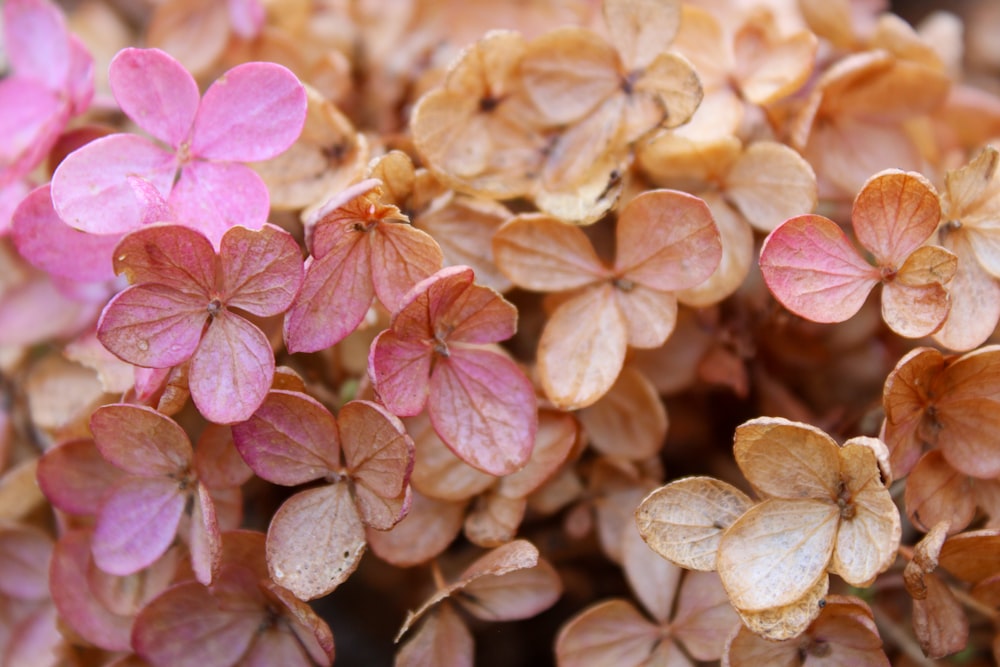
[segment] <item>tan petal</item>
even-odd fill
[[[454,540],[461,530],[466,506],[464,501],[454,502],[434,499],[413,491],[409,513],[389,531],[366,529],[366,536],[369,547],[380,559],[401,568],[422,564],[442,553]]]
[[[758,29],[746,27],[734,36],[735,69],[740,90],[747,101],[757,105],[765,106],[792,95],[804,85],[814,70],[818,41],[813,33],[805,30],[797,32],[777,42],[772,42]]]
[[[630,366],[625,366],[615,383],[604,397],[591,406],[580,411],[579,418],[593,447],[605,455],[639,461],[655,456],[662,448],[668,425],[666,409],[655,388],[642,372]]]
[[[616,304],[613,287],[606,283],[586,289],[558,307],[543,330],[538,349],[538,371],[545,394],[555,405],[563,409],[578,409],[594,403],[610,389],[622,368],[627,347],[626,330],[623,316]]]
[[[752,229],[743,215],[735,210],[717,193],[708,192],[701,195],[710,209],[720,235],[722,246],[722,257],[717,268],[706,281],[694,287],[679,291],[676,295],[679,302],[695,308],[702,308],[716,304],[732,294],[744,283],[756,258],[756,251]]]
[[[735,136],[727,134],[703,138],[691,137],[684,133],[675,131],[661,133],[640,147],[638,154],[638,162],[644,174],[657,186],[671,188],[700,193],[723,179],[740,153],[741,143]],[[695,115],[696,120],[707,110],[702,106]]]
[[[985,199],[995,194],[997,167],[1000,162],[1000,153],[993,146],[985,146],[972,161],[958,169],[949,170],[945,175],[947,203],[947,214],[950,219],[959,220],[974,212],[983,205]]]
[[[474,644],[472,636],[460,615],[448,603],[439,607],[423,624],[419,630],[400,648],[395,660],[396,667],[436,667],[442,665],[453,667],[474,667]]]
[[[951,252],[939,246],[922,246],[912,253],[899,269],[896,278],[899,282],[909,286],[917,286],[933,283],[946,284],[954,277],[958,264],[958,257]]]
[[[677,315],[677,300],[673,293],[651,289],[623,278],[613,282],[616,288],[613,293],[618,309],[621,313],[626,327],[626,338],[629,345],[638,348],[657,348],[666,341],[675,327]]]
[[[829,577],[824,575],[798,599],[785,606],[755,611],[736,609],[745,626],[757,635],[772,641],[789,639],[801,635],[818,616],[822,609],[829,585]]]
[[[226,3],[207,3],[196,0],[174,0],[158,6],[147,29],[146,41],[148,46],[166,51],[176,58],[185,68],[196,76],[207,72],[223,53],[230,33],[230,23]]]
[[[686,568],[712,572],[716,567],[716,558],[722,533],[753,505],[751,499],[733,486],[710,477],[690,477],[673,482],[653,492],[642,501],[635,513],[635,519],[641,535],[651,548],[668,560]]]
[[[609,664],[632,665],[642,665],[661,640],[659,627],[648,621],[630,602],[620,599],[603,601],[586,609],[574,617],[562,627],[556,639],[555,650],[559,664],[563,667],[596,667]]]
[[[786,219],[815,210],[817,202],[817,188],[815,175],[810,165],[796,152],[783,144],[763,140],[749,146],[734,164],[726,179],[725,191],[727,196],[758,231],[770,231]]]
[[[636,99],[630,105],[625,117],[625,135],[628,142],[634,141],[657,126],[672,128],[686,123],[696,111],[704,95],[700,81],[691,65],[683,58],[671,53],[661,53],[635,82],[635,92],[631,97]],[[639,98],[646,96],[657,105],[642,113],[637,113]]]
[[[972,520],[976,510],[976,499],[973,493],[973,480],[966,475],[957,471],[946,462],[939,450],[932,450],[924,455],[918,462],[907,481],[904,498],[908,517],[918,529],[926,531],[940,522],[948,522],[952,528],[949,532],[958,532],[965,528]]]
[[[929,658],[936,659],[961,650],[967,646],[969,634],[969,624],[961,605],[957,600],[948,585],[932,573],[925,578],[927,593],[924,599],[915,599],[913,603],[913,628],[922,649]]]
[[[552,217],[536,214],[523,214],[508,221],[497,231],[493,239],[493,253],[498,267],[517,286],[538,291],[557,291],[578,288],[593,282],[608,273],[596,254],[590,241],[581,230]]]
[[[622,550],[624,574],[633,592],[646,610],[657,622],[664,623],[669,620],[679,586],[682,569],[659,555],[649,547],[634,527],[629,527],[624,531]]]
[[[562,592],[561,580],[554,567],[540,557],[535,565],[516,569],[502,574],[481,576],[473,580],[456,592],[453,596],[465,610],[477,618],[488,621],[502,621],[517,620],[533,616],[550,607],[558,598]]]
[[[494,492],[489,492],[477,498],[466,518],[464,525],[464,535],[474,544],[486,548],[499,546],[512,540],[515,536],[525,513],[526,501],[523,497],[509,498]]]
[[[816,427],[780,418],[763,417],[746,422],[737,428],[734,443],[734,457],[744,475],[758,493],[764,497],[829,499],[835,497],[840,477],[839,447],[832,438]]]
[[[997,554],[1000,550],[1000,531],[993,529],[969,531],[949,537],[942,547],[939,556],[939,565],[964,581],[977,582],[997,574]]]
[[[679,28],[681,12],[681,3],[675,0],[606,0],[603,4],[604,19],[607,25],[612,44],[616,44],[623,60],[629,70],[646,67],[671,43]]]
[[[937,283],[918,286],[909,286],[900,281],[883,284],[882,301],[882,316],[888,327],[901,336],[912,338],[918,338],[932,334],[940,328],[948,315],[950,307],[949,291]]]
[[[683,3],[681,9],[681,17],[679,29],[676,37],[671,45],[671,51],[678,53],[688,59],[694,67],[706,91],[713,91],[720,87],[726,85],[732,65],[732,54],[719,21],[710,11],[689,3]]]
[[[718,660],[722,655],[725,648],[725,641],[739,625],[739,617],[730,604],[725,591],[717,574],[705,572],[689,572],[684,577],[671,626],[674,634],[692,657],[704,661]]]
[[[771,498],[751,508],[724,532],[719,547],[717,566],[719,574],[734,606],[741,611],[762,611],[791,605],[810,592],[819,580],[828,578],[826,571],[833,552],[840,516],[836,504],[819,500]]]
[[[1000,454],[992,435],[1000,425],[1000,412],[997,408],[998,396],[996,387],[1000,386],[1000,346],[986,346],[956,359],[940,377],[933,391],[938,396],[935,413],[929,421],[935,430],[936,441],[948,463],[960,471],[973,477],[991,479],[1000,474]]]
[[[495,477],[472,467],[460,459],[443,443],[434,430],[427,415],[422,414],[406,420],[406,428],[414,441],[416,454],[411,479],[412,486],[423,494],[436,499],[448,501],[461,501],[472,497],[485,490],[496,481]]]
[[[537,431],[531,457],[526,465],[519,470],[501,478],[497,489],[500,494],[509,498],[524,498],[550,479],[569,460],[580,437],[580,427],[572,415],[552,410],[539,410]]]
[[[994,331],[1000,318],[1000,283],[983,269],[976,256],[973,245],[974,239],[964,228],[943,234],[942,244],[959,258],[957,271],[949,286],[951,304],[948,316],[941,328],[934,335],[934,339],[941,344],[954,350],[969,350],[983,344]]]

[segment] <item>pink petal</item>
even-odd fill
[[[285,341],[289,352],[312,352],[321,350],[340,342],[359,326],[374,299],[374,289],[371,276],[368,244],[355,235],[341,237],[343,242],[320,258],[312,257],[307,260],[305,274],[301,288],[286,316],[284,326]]]
[[[124,471],[140,476],[171,476],[185,473],[191,465],[193,451],[186,432],[170,418],[149,407],[126,404],[111,404],[97,409],[91,417],[90,424],[97,447],[106,460]]]
[[[50,186],[46,185],[33,190],[19,205],[12,218],[12,235],[19,252],[33,265],[54,275],[65,277],[82,282],[90,282],[112,280],[114,276],[111,260],[113,250],[121,238],[117,235],[97,235],[81,232],[66,225],[57,215],[52,205]]]
[[[266,17],[263,5],[257,0],[228,0],[229,15],[233,32],[243,39],[252,39],[258,36],[262,28]]]
[[[98,515],[93,538],[92,551],[96,565],[107,573],[123,576],[137,572],[157,560],[173,542],[186,500],[186,494],[181,491],[177,479],[127,477],[117,484],[105,500]]]
[[[114,252],[114,268],[117,274],[124,274],[131,284],[151,283],[170,288],[188,296],[204,310],[207,306],[211,293],[215,291],[216,265],[215,252],[205,236],[194,230],[177,225],[162,224],[145,227],[125,236]]]
[[[62,13],[55,4],[42,0],[6,0],[3,10],[3,20],[5,52],[15,75],[30,78],[43,84],[54,93],[62,91],[66,83],[70,58],[69,36]]]
[[[142,226],[163,222],[170,222],[176,218],[166,199],[150,182],[143,178],[129,175],[127,181],[139,203],[142,211],[141,224]]]
[[[302,647],[312,659],[309,665],[329,666],[333,663],[335,651],[333,634],[327,624],[309,605],[295,597],[291,592],[268,579],[260,584],[268,598],[280,611],[282,617],[288,621],[287,627],[296,638]]]
[[[197,440],[194,457],[194,467],[200,482],[212,490],[239,487],[251,479],[254,473],[247,465],[235,445],[231,427],[208,423]]]
[[[157,49],[126,48],[120,51],[111,61],[108,76],[112,91],[123,112],[138,125],[154,137],[163,141],[176,149],[189,137],[198,109],[200,96],[197,84],[189,72],[177,61],[166,53]]]
[[[184,166],[179,179],[170,194],[168,201],[176,216],[176,221],[200,231],[210,239],[214,247],[218,248],[223,234],[232,227],[239,225],[252,229],[260,229],[266,221],[270,210],[269,195],[266,185],[254,171],[245,165],[224,162],[214,163],[195,161]]]
[[[322,478],[332,471],[340,471],[340,446],[337,423],[332,414],[316,400],[304,394],[275,390],[270,392],[260,407],[249,419],[232,427],[235,445],[246,462],[260,477],[277,484],[294,486]]]
[[[91,439],[70,441],[48,450],[39,460],[36,476],[41,490],[53,505],[62,511],[78,515],[96,515],[103,496],[122,476],[122,472],[103,458]]]
[[[48,578],[48,569],[53,546],[52,539],[42,531],[36,528],[14,524],[9,524],[0,528],[0,593],[22,600],[45,600],[49,599]]]
[[[242,309],[253,314],[266,317],[282,313],[290,306],[301,285],[303,274],[303,265],[301,251],[296,241],[289,233],[274,225],[266,224],[257,233],[241,226],[231,228],[223,237],[219,254],[226,305]]]
[[[413,416],[420,413],[423,409],[428,397],[430,376],[433,365],[434,353],[429,343],[419,340],[407,340],[399,338],[393,331],[387,330],[379,334],[372,342],[368,362],[368,372],[380,401],[396,416]]]
[[[30,345],[56,337],[71,337],[92,324],[96,309],[95,304],[78,301],[65,296],[55,283],[43,274],[32,277],[26,282],[8,289],[0,300],[0,344],[21,345]]]
[[[136,618],[132,636],[132,646],[137,654],[152,664],[185,667],[217,665],[237,665],[254,640],[262,623],[268,618],[262,600],[258,609],[247,603],[235,606],[222,601],[207,588],[195,582],[177,585],[168,589],[144,608]],[[251,587],[256,593],[257,581],[248,577],[243,577],[231,586]],[[246,569],[230,566],[228,570],[243,573]]]
[[[27,174],[41,163],[58,138],[68,119],[68,109],[56,94],[36,81],[22,77],[13,76],[0,80],[0,135],[5,139],[0,145],[0,169],[11,169],[5,177],[18,178]]]
[[[132,627],[132,618],[115,614],[102,605],[89,589],[87,573],[91,563],[91,551],[88,531],[76,530],[64,535],[55,546],[50,571],[50,586],[53,593],[53,601],[63,621],[83,638],[106,650],[117,651],[127,651],[131,648],[130,635]]]
[[[174,156],[149,140],[138,136],[126,134],[115,134],[95,140],[75,151],[65,158],[53,174],[52,185],[53,203],[58,214],[70,226],[96,234],[108,234],[128,232],[139,226],[143,216],[143,209],[127,179],[128,176],[138,176],[147,180],[162,193],[170,192],[176,169]]]
[[[205,585],[210,585],[221,567],[222,551],[221,537],[213,501],[204,485],[199,483],[191,514],[189,543],[192,567],[199,582]]]
[[[223,310],[209,326],[199,347],[191,359],[189,374],[189,385],[193,402],[205,418],[216,423],[235,423],[249,419],[263,401],[270,387],[274,372],[274,355],[266,336],[255,325],[240,317]]]
[[[371,269],[376,295],[389,311],[397,310],[403,298],[416,284],[441,268],[443,264],[443,255],[439,246],[428,234],[405,223],[381,222],[373,230],[367,233],[371,249]]]
[[[20,179],[16,179],[0,186],[0,236],[7,234],[11,227],[13,214],[17,207],[30,190],[28,183]],[[3,181],[3,175],[0,171],[0,181]]]
[[[440,336],[441,342],[458,341],[477,343],[488,343],[503,340],[512,336],[516,329],[517,310],[493,289],[475,284],[473,270],[465,266],[446,267],[417,284],[401,302],[399,311],[393,315],[392,328],[401,337],[434,339]]]
[[[248,162],[264,160],[274,157],[288,148],[298,137],[305,122],[307,103],[305,89],[295,76],[285,67],[273,63],[253,62],[236,66],[224,74],[206,91],[195,119],[191,145],[193,155],[203,159]]]
[[[93,98],[95,85],[95,73],[94,60],[84,44],[79,38],[71,33],[70,38],[70,66],[66,84],[68,97],[71,105],[70,111],[72,115],[78,115],[84,113],[88,108]]]
[[[532,452],[537,425],[537,403],[533,385],[515,363],[499,352],[477,348],[453,347],[449,358],[439,360],[432,374],[428,412],[435,430],[444,442],[457,456],[470,465],[487,473],[499,476],[514,472],[526,463]]]
[[[791,311],[812,321],[827,323],[844,321],[856,313],[862,306],[872,288],[880,279],[878,271],[862,259],[838,225],[828,219],[817,215],[803,215],[785,221],[768,235],[761,250],[760,265],[767,286],[778,300]]]
[[[206,304],[196,301],[190,296],[167,287],[153,284],[132,286],[120,293],[107,304],[98,323],[97,337],[107,349],[123,360],[140,366],[162,368],[178,365],[191,357],[198,345],[206,321],[209,317]]]

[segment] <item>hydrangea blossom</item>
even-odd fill
[[[287,68],[271,63],[244,63],[223,74],[201,98],[194,78],[173,58],[160,50],[128,48],[118,53],[110,64],[109,79],[112,91],[124,113],[161,143],[130,133],[114,134],[91,142],[66,158],[53,175],[53,201],[57,212],[69,225],[94,234],[127,233],[143,224],[144,206],[128,176],[146,179],[169,204],[170,220],[205,232],[216,248],[226,230],[238,224],[256,230],[266,222],[270,201],[265,183],[244,163],[270,159],[287,149],[301,133],[306,113],[306,94],[303,86]]]

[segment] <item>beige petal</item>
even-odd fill
[[[702,661],[718,660],[724,652],[726,640],[740,624],[738,615],[730,604],[725,591],[717,574],[706,572],[690,572],[685,575],[678,598],[671,626],[674,634],[692,657]]]
[[[613,293],[618,308],[622,315],[626,328],[626,338],[629,345],[638,348],[657,348],[666,341],[674,329],[677,317],[677,298],[671,293],[648,288],[641,284],[633,283],[625,278],[613,282],[616,288]]]
[[[549,216],[537,214],[524,214],[512,218],[497,231],[493,239],[493,253],[498,267],[517,286],[538,291],[556,291],[572,289],[589,284],[609,273],[596,254],[590,241],[582,230]]]
[[[682,569],[659,555],[648,546],[634,527],[630,527],[624,531],[622,549],[624,574],[633,592],[650,615],[657,621],[661,623],[668,621],[674,606],[674,599],[679,587]]]
[[[196,76],[206,73],[217,61],[223,53],[230,33],[230,22],[226,3],[206,2],[198,0],[173,0],[159,4],[154,13],[147,30],[146,42],[148,46],[167,51]]]
[[[442,604],[432,615],[428,617],[421,627],[400,649],[395,660],[396,667],[437,667],[443,665],[454,667],[474,667],[474,644],[472,636],[460,615],[448,604]]]
[[[786,219],[805,213],[811,213],[817,205],[817,192],[816,177],[809,163],[791,148],[777,142],[763,141],[750,145],[733,165],[725,180],[725,193],[758,231],[769,232]]]
[[[841,516],[835,504],[818,500],[771,498],[751,508],[725,531],[719,545],[717,567],[724,586],[734,606],[741,611],[763,611],[791,605],[810,592],[819,580],[827,578],[827,569],[834,547]]]
[[[761,30],[748,26],[738,32],[734,39],[735,67],[739,87],[745,99],[753,104],[765,106],[792,95],[804,85],[814,70],[818,41],[813,33],[805,30],[797,32],[779,41],[773,42]]]
[[[683,567],[696,570],[711,571],[716,568],[716,557],[722,533],[754,504],[744,493],[727,483],[708,477],[690,477],[673,482],[649,494],[636,509],[635,520],[643,539],[662,557]]]
[[[671,43],[679,28],[681,13],[681,3],[676,0],[605,0],[603,7],[604,16],[609,32],[612,44],[617,46],[627,69],[632,70],[648,66]]]
[[[647,67],[635,82],[635,92],[632,97],[648,96],[657,105],[655,116],[651,109],[645,113],[635,113],[639,105],[632,104],[626,115],[626,141],[634,141],[647,132],[657,126],[672,128],[686,123],[693,115],[701,102],[704,95],[700,80],[689,62],[683,58],[671,53],[662,53]]]
[[[499,546],[512,540],[515,536],[525,513],[526,501],[523,497],[509,498],[494,492],[489,492],[477,498],[466,518],[464,525],[464,535],[474,544],[486,548]]]
[[[957,271],[949,286],[951,304],[948,316],[942,326],[933,336],[937,342],[953,350],[970,350],[984,343],[995,329],[1000,318],[1000,283],[980,266],[975,253],[973,238],[966,229],[958,229],[943,235],[942,244],[959,258]]]
[[[976,509],[976,499],[973,493],[973,480],[966,475],[957,471],[946,462],[939,449],[928,452],[920,459],[907,480],[904,498],[907,514],[911,522],[920,530],[927,531],[937,524],[945,521],[952,527],[951,532],[957,532],[965,528],[973,519]]]
[[[404,568],[422,564],[439,555],[453,542],[461,530],[466,506],[465,501],[453,502],[433,499],[414,491],[409,511],[402,521],[388,531],[366,529],[367,544],[379,558],[397,567]]]
[[[710,209],[722,242],[722,257],[718,266],[708,280],[694,287],[676,292],[678,302],[696,308],[704,308],[718,303],[735,292],[744,283],[756,258],[753,230],[743,215],[735,210],[717,193],[708,192],[701,195]]]
[[[702,193],[716,183],[721,182],[740,153],[741,143],[735,136],[725,134],[715,137],[693,138],[682,132],[664,132],[642,145],[638,153],[638,163],[643,173],[657,186],[697,193]],[[703,106],[695,115],[696,119],[705,111]]]
[[[930,245],[920,247],[910,255],[899,269],[895,279],[908,286],[917,286],[933,283],[946,284],[954,277],[958,264],[958,259],[956,255],[942,247]]]
[[[749,611],[736,608],[737,612],[746,627],[756,634],[766,639],[774,641],[791,639],[802,634],[817,617],[821,613],[829,585],[829,578],[825,574],[798,599],[785,606],[756,611]]]
[[[414,442],[416,453],[412,475],[410,480],[413,487],[426,496],[447,501],[460,501],[468,499],[484,491],[496,481],[495,477],[472,467],[457,457],[441,440],[433,429],[428,416],[425,413],[405,420],[406,427]]]
[[[952,220],[961,220],[982,206],[984,200],[996,193],[996,185],[997,167],[1000,162],[1000,153],[993,146],[985,146],[972,161],[958,169],[949,170],[945,175],[947,203],[946,215]]]
[[[613,294],[614,289],[609,283],[588,288],[559,306],[546,325],[539,342],[538,355],[538,373],[546,396],[557,406],[566,410],[577,409],[593,404],[610,389],[622,368],[627,347],[625,322]]]
[[[706,91],[713,91],[728,84],[728,79],[732,65],[732,54],[719,21],[711,12],[693,4],[682,3],[680,25],[676,37],[671,45],[671,51],[678,53],[688,59],[694,67]]]
[[[580,437],[580,427],[573,415],[547,409],[539,410],[537,431],[531,457],[525,466],[519,470],[501,478],[497,489],[500,494],[509,498],[524,498],[548,481],[573,455],[573,451]]]
[[[961,650],[968,645],[969,625],[964,611],[947,584],[936,575],[932,574],[926,577],[927,593],[925,599],[913,601],[913,628],[922,649],[929,658],[937,659]]]
[[[939,284],[935,283],[918,286],[910,286],[900,282],[883,283],[882,300],[882,316],[889,328],[901,336],[912,338],[918,338],[932,334],[940,328],[947,317],[950,307],[949,292]]]
[[[608,456],[640,461],[656,455],[662,448],[668,425],[666,409],[655,388],[642,372],[632,366],[625,366],[615,383],[603,398],[577,413],[593,448]]]
[[[604,601],[589,607],[566,623],[561,629],[556,639],[555,652],[560,667],[599,667],[603,665],[641,665],[652,653],[660,640],[660,628],[645,618],[630,602],[620,599]]]
[[[744,423],[735,430],[734,453],[736,461],[744,475],[762,497],[834,499],[840,478],[839,448],[834,440],[821,430],[810,425],[779,418],[762,417]]]

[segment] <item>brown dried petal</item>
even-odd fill
[[[631,665],[653,664],[646,662],[653,654],[657,644],[662,642],[660,628],[649,622],[628,600],[612,599],[593,605],[576,616],[563,626],[556,640],[555,648],[558,664],[562,667],[597,667],[610,664]]]
[[[777,142],[763,141],[750,145],[736,161],[725,178],[725,193],[758,231],[768,232],[785,220],[800,214],[813,212],[817,203],[817,192],[816,177],[809,163],[791,148]]]
[[[616,45],[623,61],[629,70],[645,67],[667,48],[678,31],[681,17],[681,3],[674,0],[604,0],[603,7],[604,18],[608,28],[611,43]]]
[[[524,498],[533,492],[553,476],[573,453],[573,449],[577,443],[580,435],[580,427],[572,415],[547,409],[539,411],[537,431],[531,457],[526,465],[519,470],[501,478],[498,485],[498,493],[509,498]]]
[[[974,583],[995,575],[1000,571],[1000,531],[993,529],[985,530],[971,531],[952,536],[946,540],[939,553],[939,566],[965,581]]]
[[[757,611],[748,611],[737,608],[736,610],[744,624],[748,629],[766,639],[773,640],[783,640],[792,638],[802,634],[820,613],[828,590],[829,580],[828,576],[823,576],[797,600],[785,606]]]
[[[743,284],[756,260],[756,252],[752,229],[742,214],[733,209],[719,193],[705,192],[702,196],[710,210],[719,232],[722,245],[722,256],[717,268],[707,280],[694,287],[679,291],[675,294],[679,302],[695,308],[704,308],[718,303],[736,291]]]
[[[639,461],[652,457],[660,450],[667,432],[668,424],[666,409],[655,388],[642,372],[632,366],[626,366],[610,390],[597,402],[579,412],[579,417],[594,448],[605,455]]]
[[[394,663],[396,667],[439,667],[445,665],[452,667],[472,667],[474,663],[474,646],[472,636],[464,622],[451,605],[443,604],[438,607],[432,615],[427,618],[419,630],[400,648]]]
[[[912,617],[914,631],[922,649],[929,658],[936,659],[962,650],[968,642],[969,626],[963,610],[948,586],[937,576],[932,574],[925,577],[926,598],[914,600]]]
[[[495,477],[471,467],[459,458],[443,443],[434,430],[427,415],[423,414],[406,420],[407,429],[415,442],[416,456],[411,481],[413,487],[429,497],[447,501],[463,501],[484,491],[496,481]]]
[[[669,620],[679,586],[682,570],[675,564],[663,558],[646,543],[637,529],[630,527],[624,531],[622,549],[623,570],[630,587],[647,612],[659,623],[665,623]]]
[[[926,531],[942,521],[946,521],[952,526],[949,532],[957,533],[970,524],[976,511],[976,499],[973,493],[973,480],[966,475],[957,471],[945,461],[940,450],[933,450],[928,452],[920,459],[907,480],[904,498],[908,517],[918,529]]]
[[[734,457],[745,477],[762,497],[797,498],[834,498],[840,478],[839,448],[832,438],[816,427],[780,418],[762,417],[744,423],[735,430]]]
[[[673,482],[649,494],[638,507],[635,514],[637,526],[644,540],[661,556],[683,567],[696,570],[711,571],[716,568],[716,558],[721,534],[753,505],[751,499],[733,486],[710,477],[692,477]]]
[[[428,561],[443,552],[459,533],[462,527],[466,503],[445,501],[428,497],[413,491],[409,513],[389,531],[366,530],[367,542],[372,551],[381,559],[398,567],[411,567]]]
[[[524,497],[508,497],[491,492],[479,497],[466,517],[464,525],[464,534],[472,543],[485,548],[497,547],[512,540],[515,536],[523,518],[527,503]]]
[[[723,655],[726,640],[739,624],[739,616],[732,606],[717,574],[706,572],[689,572],[684,577],[671,626],[675,637],[682,643],[692,657],[701,661],[717,660]]]

